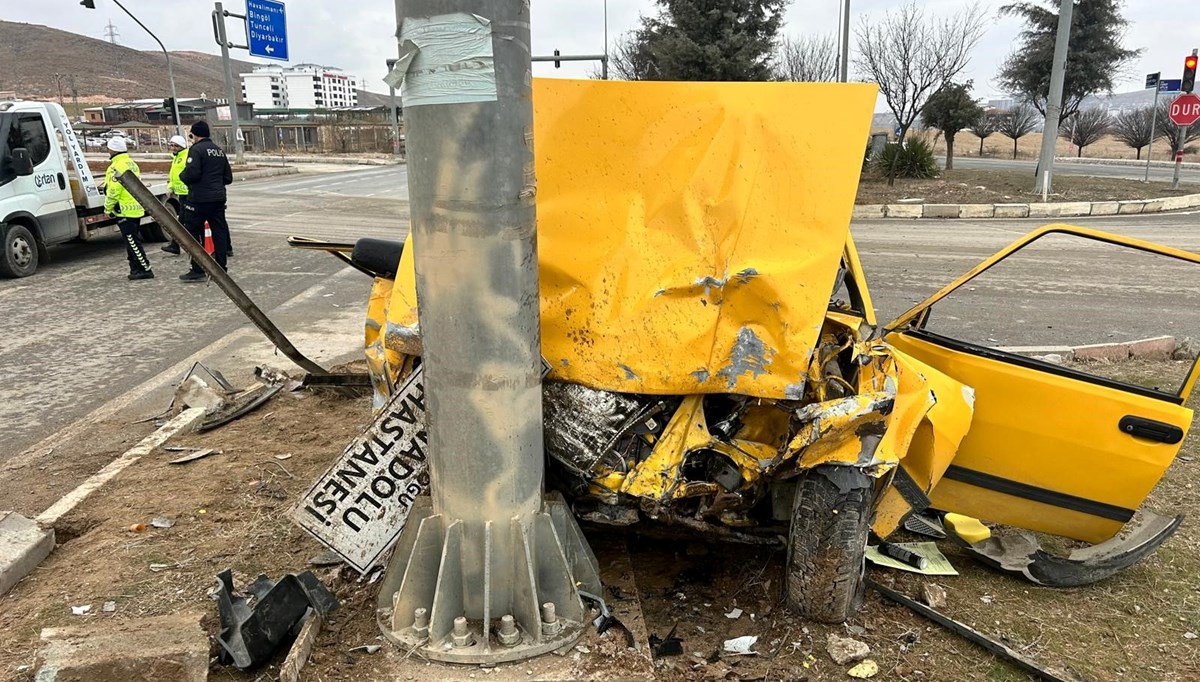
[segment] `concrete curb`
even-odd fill
[[[263,169],[235,174],[234,181],[237,182],[288,175],[299,174],[299,169],[292,167],[281,167],[277,168]]]
[[[33,521],[13,512],[0,512],[0,597],[4,594],[32,571],[48,556],[55,546],[55,536],[53,528],[43,528]]]
[[[1086,202],[966,204],[911,204],[855,205],[852,215],[853,219],[905,218],[912,219],[980,219],[1003,218],[1047,218],[1149,214],[1188,209],[1200,207],[1200,193],[1174,197],[1141,200]]]
[[[1055,163],[1090,165],[1133,166],[1145,168],[1146,160],[1090,158],[1066,157],[1056,157]],[[1163,161],[1151,161],[1151,167],[1172,168],[1176,165],[1174,161],[1161,160]],[[1182,167],[1188,169],[1200,169],[1200,162],[1183,162]]]
[[[1116,361],[1134,359],[1171,359],[1180,350],[1190,353],[1190,343],[1186,341],[1182,345],[1172,336],[1161,336],[1127,342],[1115,343],[1093,344],[1078,346],[1025,346],[1003,347],[998,350],[1058,363],[1066,360],[1085,361]]]

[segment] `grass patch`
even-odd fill
[[[1040,202],[1040,195],[1033,192],[1033,174],[1024,171],[1002,170],[955,169],[943,172],[939,178],[920,180],[896,180],[895,185],[888,187],[886,178],[872,172],[864,173],[860,182],[856,203],[861,205],[894,203],[905,198],[924,198],[926,203],[1017,203]],[[1130,179],[1094,177],[1059,174],[1054,179],[1055,192],[1050,201],[1064,202],[1081,201],[1111,201],[1170,197],[1193,193],[1197,188],[1184,185],[1184,189],[1172,190],[1169,183],[1163,182],[1144,183]]]

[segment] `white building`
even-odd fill
[[[291,67],[267,66],[256,67],[253,72],[241,74],[243,99],[259,108],[270,108],[313,109],[357,106],[358,79],[343,72],[339,69],[313,64],[302,64]]]

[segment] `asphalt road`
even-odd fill
[[[0,282],[0,463],[108,404],[133,418],[161,412],[170,401],[171,385],[197,358],[213,364],[242,386],[258,361],[286,366],[214,285],[185,285],[175,278],[187,268],[183,259],[151,250],[157,280],[130,283],[119,239],[54,248],[51,263],[32,278]],[[326,174],[308,173],[240,184],[231,189],[229,215],[237,254],[231,261],[231,273],[307,354],[324,363],[353,357],[360,349],[362,314],[370,282],[326,254],[289,249],[283,239],[293,234],[349,241],[364,236],[403,238],[407,220],[405,167],[374,167]],[[937,308],[933,319],[986,341],[1015,345],[1125,340],[1165,333],[1200,338],[1200,294],[1192,269],[1121,259],[1090,244],[1064,243],[1008,260],[989,284],[981,280]],[[853,226],[881,321],[890,319],[1042,221],[863,221]],[[1200,215],[1174,214],[1139,217],[1080,219],[1076,222],[1200,252]]]
[[[1112,165],[1085,163],[1055,163],[1054,173],[1068,175],[1142,180],[1145,176],[1145,166]],[[1031,160],[982,159],[974,157],[955,157],[954,167],[964,169],[1024,171],[1030,175],[1031,183],[1038,162]],[[1172,167],[1151,166],[1150,180],[1168,182],[1172,180],[1174,171]],[[1183,183],[1200,184],[1200,169],[1185,166],[1181,171],[1180,179]]]

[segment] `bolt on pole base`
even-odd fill
[[[533,515],[527,527],[514,517],[509,523],[488,522],[484,530],[482,554],[485,566],[480,584],[467,584],[463,563],[473,548],[464,548],[464,522],[433,513],[428,501],[413,509],[382,581],[376,617],[384,637],[407,651],[414,650],[428,659],[459,664],[501,663],[526,659],[570,646],[584,633],[588,620],[579,590],[599,595],[601,589],[597,561],[562,496],[548,496],[542,511]],[[512,565],[502,565],[493,549],[505,534],[516,548]],[[483,613],[474,618],[467,613],[468,591],[482,597]]]

